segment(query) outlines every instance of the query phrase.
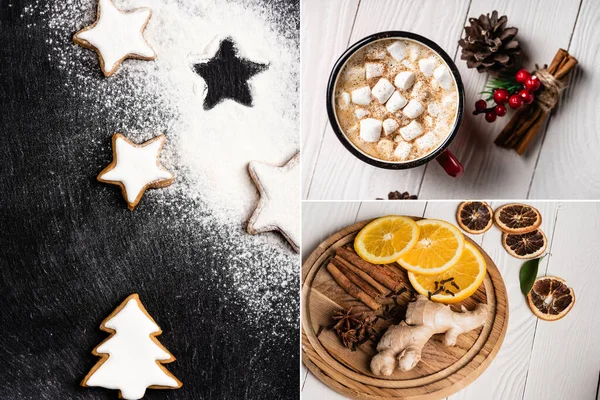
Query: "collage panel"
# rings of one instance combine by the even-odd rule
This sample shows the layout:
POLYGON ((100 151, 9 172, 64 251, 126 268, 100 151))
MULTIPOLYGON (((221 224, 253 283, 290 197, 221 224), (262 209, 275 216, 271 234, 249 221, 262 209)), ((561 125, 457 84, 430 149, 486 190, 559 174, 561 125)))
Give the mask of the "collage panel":
POLYGON ((252 0, 0 0, 0 134, 4 143, 0 176, 0 366, 1 400, 114 399, 297 399, 299 395, 299 248, 300 244, 299 89, 299 0, 256 1, 252 0))
POLYGON ((600 348, 595 343, 596 332, 600 327, 600 319, 594 309, 594 279, 600 226, 600 204, 596 202, 535 201, 523 203, 500 201, 368 201, 364 202, 304 202, 303 207, 302 325, 302 354, 303 360, 302 397, 306 399, 404 398, 453 399, 596 399, 598 395, 600 348))
POLYGON ((593 95, 597 89, 595 52, 600 40, 590 33, 598 14, 598 3, 592 0, 478 1, 399 1, 357 0, 330 1, 306 0, 302 2, 302 98, 303 200, 373 200, 397 191, 426 200, 477 198, 506 199, 600 199, 600 186, 596 177, 600 171, 593 148, 598 141, 594 128, 599 122, 593 95))

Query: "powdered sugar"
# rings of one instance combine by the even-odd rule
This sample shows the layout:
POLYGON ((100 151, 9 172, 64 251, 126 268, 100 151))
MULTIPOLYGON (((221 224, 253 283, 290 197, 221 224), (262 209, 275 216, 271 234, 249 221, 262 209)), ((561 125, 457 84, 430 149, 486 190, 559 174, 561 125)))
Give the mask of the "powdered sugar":
MULTIPOLYGON (((243 233, 243 227, 258 200, 258 194, 247 172, 247 164, 253 159, 282 166, 299 148, 298 109, 298 80, 299 54, 296 22, 278 20, 266 7, 247 2, 243 4, 219 0, 193 1, 163 0, 114 0, 115 6, 123 11, 144 7, 152 9, 152 16, 143 36, 158 55, 155 61, 126 60, 111 78, 103 78, 96 53, 73 44, 71 35, 96 20, 97 0, 38 0, 23 10, 23 19, 32 14, 44 15, 51 30, 46 41, 51 50, 48 56, 50 64, 64 72, 67 90, 80 92, 81 104, 90 113, 105 115, 110 111, 111 119, 106 121, 105 137, 89 137, 89 142, 106 141, 106 151, 110 152, 109 137, 120 131, 133 141, 141 142, 163 132, 167 138, 160 160, 165 167, 175 173, 176 179, 172 186, 150 193, 167 207, 178 208, 181 217, 172 224, 215 223, 215 229, 230 230, 229 239, 232 243, 215 243, 214 251, 225 254, 234 285, 243 296, 257 322, 262 314, 271 311, 272 301, 282 292, 281 287, 295 286, 297 259, 285 242, 274 234, 251 236, 243 233), (212 55, 219 41, 232 37, 241 56, 269 65, 269 69, 249 80, 255 106, 247 107, 228 100, 207 111, 203 110, 205 83, 192 69, 193 64, 212 55), (259 256, 254 251, 262 247, 270 249, 259 256)), ((290 311, 297 308, 297 303, 289 302, 290 311)), ((92 177, 98 171, 88 171, 92 177)))

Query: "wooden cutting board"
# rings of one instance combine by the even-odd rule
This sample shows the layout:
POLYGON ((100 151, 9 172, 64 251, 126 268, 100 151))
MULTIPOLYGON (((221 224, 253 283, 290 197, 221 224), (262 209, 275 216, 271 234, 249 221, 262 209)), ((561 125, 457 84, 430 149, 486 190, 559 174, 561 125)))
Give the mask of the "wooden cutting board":
MULTIPOLYGON (((471 311, 477 303, 487 303, 490 308, 490 315, 484 327, 459 335, 456 347, 447 347, 441 341, 442 335, 435 335, 423 349, 421 362, 411 371, 404 372, 397 370, 389 377, 382 377, 372 374, 369 367, 371 358, 376 352, 374 345, 366 343, 353 352, 343 346, 333 331, 327 329, 331 324, 331 316, 335 310, 352 307, 354 311, 371 311, 369 308, 346 293, 333 279, 325 267, 338 247, 352 244, 357 233, 371 220, 357 223, 341 230, 321 243, 305 262, 302 269, 303 288, 302 297, 302 333, 303 361, 307 368, 324 383, 333 389, 349 397, 359 399, 383 399, 396 398, 419 399, 440 399, 458 391, 474 381, 489 365, 499 350, 506 332, 508 321, 507 293, 501 276, 492 259, 476 244, 467 238, 483 255, 487 264, 487 274, 476 294, 451 307, 457 312, 462 304, 471 311)), ((391 323, 380 319, 377 324, 377 330, 383 332, 391 323)), ((397 299, 399 304, 408 303, 411 294, 407 293, 397 299)), ((411 287, 403 269, 406 285, 411 287)))

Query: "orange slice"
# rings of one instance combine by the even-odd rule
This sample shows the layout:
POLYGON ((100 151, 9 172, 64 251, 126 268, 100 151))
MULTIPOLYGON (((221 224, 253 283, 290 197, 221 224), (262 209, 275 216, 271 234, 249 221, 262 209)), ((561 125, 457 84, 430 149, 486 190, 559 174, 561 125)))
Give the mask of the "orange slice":
POLYGON ((551 276, 543 276, 537 278, 531 290, 527 296, 528 303, 531 310, 538 318, 548 321, 555 321, 564 317, 572 308, 575 303, 575 295, 573 289, 568 287, 563 279, 551 276))
POLYGON ((465 240, 463 235, 457 227, 445 221, 430 219, 417 220, 417 224, 420 228, 420 232, 418 240, 415 246, 401 255, 397 261, 401 266, 407 270, 418 274, 429 275, 437 275, 447 270, 456 264, 463 252, 465 240))
POLYGON ((486 274, 486 263, 484 258, 474 245, 465 241, 464 249, 457 263, 443 273, 436 275, 424 275, 408 272, 409 279, 414 289, 419 293, 430 298, 434 301, 444 303, 456 303, 469 297, 476 292, 483 280, 486 274))
POLYGON ((364 260, 374 264, 386 264, 394 262, 405 252, 411 249, 416 243, 419 236, 419 228, 417 224, 413 219, 402 216, 391 215, 376 219, 365 226, 357 235, 354 242, 354 248, 357 254, 364 260))

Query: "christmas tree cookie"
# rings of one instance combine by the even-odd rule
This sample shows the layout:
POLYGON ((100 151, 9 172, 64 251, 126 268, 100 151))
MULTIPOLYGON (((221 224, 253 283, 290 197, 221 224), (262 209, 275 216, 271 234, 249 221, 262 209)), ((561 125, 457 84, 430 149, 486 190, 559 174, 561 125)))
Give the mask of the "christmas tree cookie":
POLYGON ((100 387, 119 390, 120 398, 128 400, 135 400, 143 398, 147 388, 154 389, 174 389, 182 387, 182 383, 165 368, 163 364, 173 362, 176 358, 155 338, 163 332, 143 306, 137 294, 132 294, 102 322, 100 329, 112 335, 105 340, 91 352, 95 355, 101 357, 100 361, 93 367, 80 384, 85 387, 100 387))

